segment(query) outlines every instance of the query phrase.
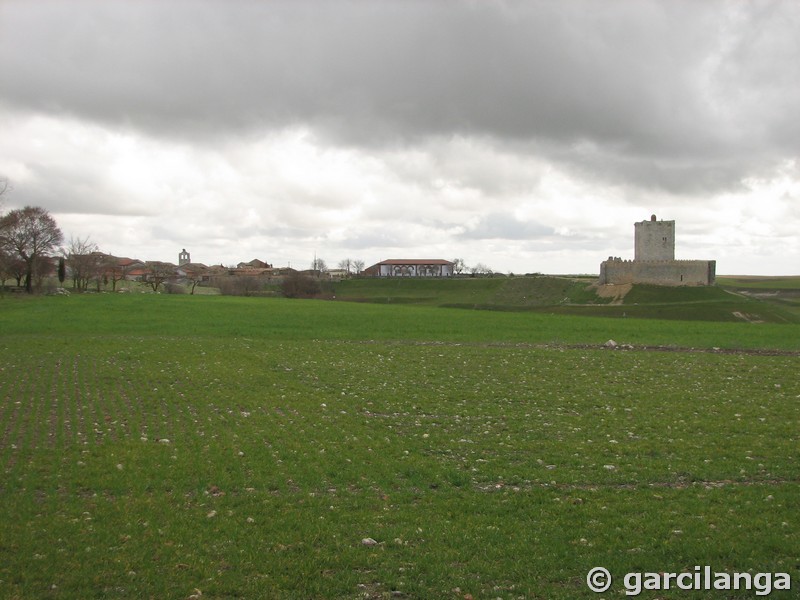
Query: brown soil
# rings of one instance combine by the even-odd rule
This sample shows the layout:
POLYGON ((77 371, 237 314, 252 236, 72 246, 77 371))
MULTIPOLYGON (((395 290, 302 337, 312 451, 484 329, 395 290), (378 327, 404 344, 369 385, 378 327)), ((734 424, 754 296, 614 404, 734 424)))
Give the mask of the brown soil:
POLYGON ((612 298, 611 304, 622 304, 623 299, 628 292, 632 289, 632 284, 622 284, 618 285, 597 285, 595 289, 597 296, 604 298, 612 298))

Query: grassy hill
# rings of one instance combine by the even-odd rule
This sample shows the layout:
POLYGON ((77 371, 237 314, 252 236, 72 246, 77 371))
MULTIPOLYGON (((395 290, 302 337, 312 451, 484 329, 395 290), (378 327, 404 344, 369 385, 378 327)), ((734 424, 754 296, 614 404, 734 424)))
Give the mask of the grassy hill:
POLYGON ((432 279, 427 280, 406 278, 388 279, 356 279, 335 283, 334 292, 337 300, 392 304, 411 304, 442 307, 508 311, 532 311, 558 314, 628 318, 647 318, 707 321, 800 323, 800 288, 791 287, 800 284, 800 278, 778 278, 768 281, 758 280, 754 289, 739 289, 725 281, 724 285, 709 287, 667 287, 648 285, 635 285, 618 297, 598 295, 598 289, 589 279, 537 275, 536 277, 432 279), (767 287, 770 285, 788 286, 778 289, 767 287))
POLYGON ((599 307, 577 306, 543 307, 546 312, 562 314, 574 314, 629 318, 670 319, 698 321, 717 321, 761 323, 800 323, 800 312, 791 306, 773 299, 751 294, 743 294, 725 287, 667 287, 648 285, 634 285, 624 297, 621 303, 599 307))
POLYGON ((341 300, 394 304, 417 304, 458 308, 519 309, 568 303, 595 304, 608 303, 608 299, 598 297, 587 281, 573 278, 548 276, 510 277, 435 279, 392 278, 388 279, 357 279, 342 281, 336 284, 334 288, 336 299, 341 300))

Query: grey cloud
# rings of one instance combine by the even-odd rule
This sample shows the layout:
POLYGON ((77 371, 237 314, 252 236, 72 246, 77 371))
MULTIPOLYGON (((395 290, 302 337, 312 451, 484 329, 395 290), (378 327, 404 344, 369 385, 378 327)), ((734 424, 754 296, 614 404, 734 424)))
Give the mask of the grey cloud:
POLYGON ((273 239, 283 239, 287 240, 291 239, 296 240, 307 240, 313 237, 311 234, 313 230, 299 228, 297 227, 274 227, 264 230, 263 232, 259 231, 254 235, 263 235, 273 239))
POLYGON ((118 191, 101 179, 85 171, 72 171, 61 165, 47 164, 43 165, 31 165, 28 181, 21 185, 13 197, 17 204, 45 206, 56 213, 105 214, 111 216, 152 216, 154 212, 151 206, 144 206, 129 198, 121 197, 118 191))
POLYGON ((589 153, 562 146, 553 146, 544 151, 553 163, 559 164, 564 170, 585 181, 592 181, 599 185, 621 185, 625 189, 620 192, 634 203, 641 202, 642 195, 656 191, 665 192, 690 198, 705 194, 743 191, 745 186, 742 180, 745 176, 769 175, 775 168, 780 155, 740 155, 696 157, 675 152, 672 156, 656 157, 603 149, 589 153))
POLYGON ((235 2, 12 2, 0 6, 0 69, 6 81, 0 102, 31 110, 76 115, 81 118, 140 128, 160 136, 242 136, 254 130, 309 124, 336 142, 366 146, 410 145, 435 136, 486 136, 607 179, 675 191, 724 188, 796 149, 798 125, 793 108, 800 99, 800 77, 792 66, 800 51, 797 35, 800 6, 791 2, 751 3, 627 0, 599 5, 588 0, 560 2, 235 2), (570 149, 586 140, 599 148, 598 161, 570 149))
POLYGON ((398 248, 406 248, 411 246, 411 241, 408 236, 393 230, 385 230, 383 231, 350 231, 346 237, 337 243, 340 248, 344 248, 356 250, 398 248))
POLYGON ((456 237, 463 239, 492 239, 525 240, 534 239, 554 235, 554 229, 535 222, 521 221, 512 216, 498 213, 490 213, 481 219, 476 226, 467 228, 456 237))

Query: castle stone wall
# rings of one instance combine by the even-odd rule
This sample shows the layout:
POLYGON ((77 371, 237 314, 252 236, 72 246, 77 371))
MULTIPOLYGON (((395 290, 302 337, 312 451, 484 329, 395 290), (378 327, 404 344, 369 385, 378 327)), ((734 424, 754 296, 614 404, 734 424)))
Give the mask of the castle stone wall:
POLYGON ((714 285, 716 278, 716 261, 694 260, 675 260, 675 221, 658 221, 655 214, 649 220, 635 223, 635 260, 623 260, 618 257, 612 257, 601 263, 599 284, 634 284, 638 283, 668 286, 681 286, 714 285))
POLYGON ((626 260, 612 257, 601 263, 599 284, 618 284, 638 283, 659 285, 680 286, 714 285, 715 281, 716 261, 692 260, 664 260, 658 261, 626 260))

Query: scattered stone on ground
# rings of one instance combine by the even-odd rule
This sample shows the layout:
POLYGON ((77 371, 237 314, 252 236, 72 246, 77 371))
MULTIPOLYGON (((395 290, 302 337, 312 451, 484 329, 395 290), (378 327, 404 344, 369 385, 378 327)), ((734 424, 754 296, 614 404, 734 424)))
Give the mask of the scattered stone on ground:
POLYGON ((372 538, 367 537, 369 538, 366 538, 362 539, 361 544, 365 546, 374 546, 378 545, 378 542, 372 538))

